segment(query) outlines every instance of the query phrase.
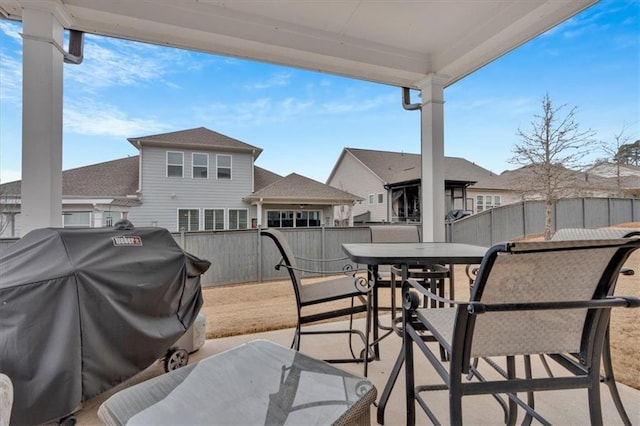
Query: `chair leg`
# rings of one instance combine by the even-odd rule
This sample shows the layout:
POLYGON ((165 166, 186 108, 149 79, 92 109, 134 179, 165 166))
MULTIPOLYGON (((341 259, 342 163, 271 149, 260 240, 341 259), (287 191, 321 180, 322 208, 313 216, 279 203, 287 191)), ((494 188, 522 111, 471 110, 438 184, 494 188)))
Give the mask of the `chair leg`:
POLYGON ((589 405, 590 421, 592 426, 599 426, 603 425, 600 395, 600 384, 599 365, 595 366, 592 365, 590 369, 591 381, 591 385, 588 390, 588 399, 589 405))
MULTIPOLYGON (((525 377, 528 379, 533 377, 532 375, 531 356, 525 354, 524 359, 525 377)), ((535 409, 535 405, 534 392, 529 391, 531 392, 527 392, 527 404, 531 409, 535 409)), ((525 426, 527 426, 531 424, 533 418, 531 414, 527 412, 525 417, 522 423, 525 426)))
POLYGON ((405 377, 406 399, 406 407, 407 417, 406 422, 407 426, 411 426, 415 425, 415 384, 414 375, 413 342, 412 337, 407 332, 407 327, 412 327, 407 323, 406 319, 403 319, 403 323, 404 337, 403 346, 405 362, 405 377))
POLYGON ((623 422, 627 426, 631 426, 631 422, 627 414, 619 394, 616 383, 612 364, 610 344, 609 327, 607 329, 604 339, 602 359, 604 375, 601 379, 608 387, 617 410, 623 422))
POLYGON ((453 361, 450 366, 449 402, 450 424, 453 426, 462 426, 462 375, 459 369, 455 367, 453 361))
MULTIPOLYGON (((517 414, 517 404, 512 398, 508 398, 508 414, 507 425, 512 426, 516 424, 517 414)), ((515 363, 515 356, 506 356, 507 370, 507 376, 509 380, 513 380, 516 378, 515 363)))

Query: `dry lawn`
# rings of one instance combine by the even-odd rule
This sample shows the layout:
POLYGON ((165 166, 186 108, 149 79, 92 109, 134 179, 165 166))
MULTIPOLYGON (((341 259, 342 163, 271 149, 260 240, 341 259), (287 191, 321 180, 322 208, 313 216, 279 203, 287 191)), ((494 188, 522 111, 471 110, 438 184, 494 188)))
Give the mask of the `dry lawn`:
MULTIPOLYGON (((290 280, 273 282, 255 283, 206 288, 203 292, 205 300, 203 310, 207 319, 207 338, 212 338, 254 333, 285 328, 293 328, 296 324, 296 305, 290 280)), ((640 390, 640 326, 640 309, 614 309, 611 321, 611 343, 616 380, 640 390)), ((640 249, 631 256, 626 266, 633 268, 637 274, 631 276, 620 276, 615 294, 640 297, 640 249)), ((463 266, 458 265, 455 270, 456 282, 456 294, 459 299, 469 294, 463 266)), ((389 292, 382 290, 380 298, 389 297, 389 292)), ((631 225, 626 227, 640 228, 640 223, 631 225)), ((388 306, 388 302, 382 299, 381 306, 388 306)))

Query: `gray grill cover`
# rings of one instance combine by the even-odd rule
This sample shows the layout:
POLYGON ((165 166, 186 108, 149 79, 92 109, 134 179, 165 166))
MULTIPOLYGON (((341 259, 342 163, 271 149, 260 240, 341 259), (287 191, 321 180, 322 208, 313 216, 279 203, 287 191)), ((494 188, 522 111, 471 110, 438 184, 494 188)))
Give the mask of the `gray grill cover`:
POLYGON ((184 252, 165 228, 139 228, 120 230, 109 228, 85 229, 60 229, 49 228, 32 231, 4 251, 0 264, 0 371, 8 375, 14 383, 15 396, 11 424, 36 424, 62 417, 74 412, 81 402, 105 391, 151 365, 192 325, 202 304, 200 277, 209 267, 210 263, 184 252))

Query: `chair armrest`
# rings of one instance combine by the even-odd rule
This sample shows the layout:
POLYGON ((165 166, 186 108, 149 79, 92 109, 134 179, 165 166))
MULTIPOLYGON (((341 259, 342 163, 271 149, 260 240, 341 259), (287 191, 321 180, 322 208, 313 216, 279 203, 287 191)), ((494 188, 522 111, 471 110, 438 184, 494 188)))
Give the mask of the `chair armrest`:
POLYGON ((444 303, 452 305, 461 305, 469 303, 467 302, 462 302, 449 299, 439 296, 423 286, 413 279, 408 279, 404 281, 403 288, 407 287, 411 287, 419 293, 428 298, 444 303))
POLYGON ((279 263, 275 265, 275 269, 278 270, 282 267, 290 270, 302 272, 317 273, 332 275, 342 274, 353 277, 354 281, 354 287, 360 292, 364 294, 369 293, 373 287, 372 284, 367 277, 360 275, 356 275, 360 272, 367 272, 367 269, 349 269, 352 265, 345 265, 346 269, 335 271, 319 271, 293 267, 284 263, 282 258, 279 263))
POLYGON ((471 314, 482 314, 488 312, 524 311, 539 310, 581 309, 587 308, 590 309, 600 309, 616 307, 625 307, 636 308, 640 307, 640 299, 635 297, 607 297, 603 299, 579 301, 545 302, 487 304, 473 301, 468 303, 467 311, 471 314))

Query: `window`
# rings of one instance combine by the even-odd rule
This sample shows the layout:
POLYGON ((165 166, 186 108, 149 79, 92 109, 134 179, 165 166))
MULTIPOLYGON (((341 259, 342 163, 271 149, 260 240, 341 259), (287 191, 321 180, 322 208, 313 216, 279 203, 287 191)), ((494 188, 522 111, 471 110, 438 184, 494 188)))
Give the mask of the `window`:
POLYGON ((310 210, 308 211, 267 211, 267 226, 270 227, 316 227, 321 226, 321 211, 310 210))
POLYGON ((245 209, 229 209, 229 229, 248 229, 248 211, 245 209))
POLYGON ((183 177, 183 152, 167 152, 167 177, 183 177))
POLYGON ((369 200, 369 204, 382 204, 384 201, 384 193, 380 193, 376 194, 369 194, 368 198, 369 200))
POLYGON ((493 208, 501 206, 501 196, 494 196, 488 195, 484 196, 479 194, 476 198, 477 202, 477 212, 479 212, 493 208))
POLYGON ((204 230, 220 230, 224 229, 224 209, 204 209, 204 230))
POLYGON ((216 157, 217 175, 217 179, 231 179, 232 174, 231 173, 231 155, 217 155, 216 157))
POLYGON ((112 227, 114 223, 116 223, 122 219, 122 212, 104 212, 103 217, 103 226, 108 227, 112 227))
POLYGON ((192 174, 193 178, 201 178, 205 179, 208 178, 208 154, 198 153, 192 153, 192 174))
POLYGON ((195 231, 199 230, 199 209, 178 209, 178 231, 195 231))
POLYGON ((63 227, 91 227, 91 212, 63 212, 63 227))

